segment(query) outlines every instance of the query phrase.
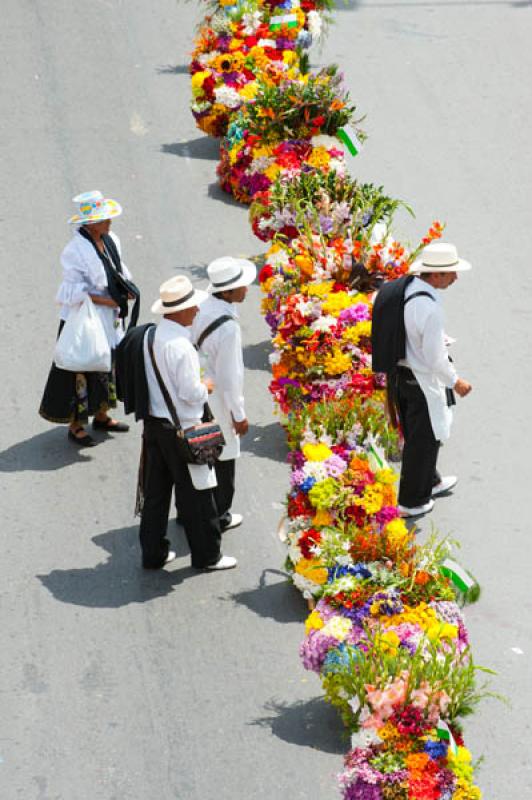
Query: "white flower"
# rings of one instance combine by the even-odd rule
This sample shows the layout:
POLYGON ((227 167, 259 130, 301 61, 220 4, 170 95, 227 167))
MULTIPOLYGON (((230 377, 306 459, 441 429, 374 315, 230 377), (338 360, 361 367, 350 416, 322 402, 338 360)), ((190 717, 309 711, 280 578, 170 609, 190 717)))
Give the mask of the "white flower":
POLYGON ((315 583, 311 581, 297 573, 294 573, 292 577, 293 582, 296 587, 302 592, 305 599, 310 599, 321 591, 321 585, 315 583))
POLYGON ((325 134, 320 134, 311 138, 311 145, 314 147, 324 147, 328 150, 333 148, 341 150, 342 146, 340 140, 336 137, 325 134))
POLYGON ((274 352, 269 354, 268 359, 271 366, 272 366, 281 362, 281 356, 279 352, 274 352))
POLYGON ((328 476, 327 470, 326 469, 322 462, 313 461, 315 462, 306 462, 303 468, 303 472, 306 477, 310 477, 315 478, 316 481, 319 482, 326 480, 328 476))
POLYGON ((215 89, 214 91, 216 102, 229 108, 236 108, 240 106, 243 100, 236 90, 231 87, 226 86, 222 86, 215 89))
POLYGON ((322 28, 322 22, 320 14, 314 10, 307 13, 307 19, 308 29, 314 39, 318 39, 320 37, 322 28))
POLYGON ((269 254, 267 259, 268 263, 272 265, 272 267, 286 266, 290 262, 290 258, 287 252, 283 250, 279 250, 270 254, 269 254))
POLYGON ((330 315, 326 315, 316 319, 312 322, 310 326, 311 330, 316 331, 320 331, 325 332, 329 331, 336 326, 337 322, 336 318, 330 315))
POLYGON ((242 22, 244 26, 243 31, 246 35, 252 35, 257 29, 261 23, 261 11, 255 11, 253 12, 249 12, 244 14, 242 18, 242 22))

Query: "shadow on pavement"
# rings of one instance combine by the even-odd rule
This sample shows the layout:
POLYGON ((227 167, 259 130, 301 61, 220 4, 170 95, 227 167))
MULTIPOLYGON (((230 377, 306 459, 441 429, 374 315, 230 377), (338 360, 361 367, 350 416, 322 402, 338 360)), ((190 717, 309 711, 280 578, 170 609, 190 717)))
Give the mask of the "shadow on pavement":
POLYGON ((285 703, 273 700, 265 705, 265 711, 276 715, 256 719, 247 724, 270 728, 273 735, 286 742, 304 747, 309 747, 324 752, 336 754, 344 754, 349 747, 349 737, 342 725, 337 711, 325 702, 323 697, 317 697, 307 701, 298 701, 294 703, 285 703))
MULTIPOLYGON (((54 570, 46 575, 36 575, 43 585, 60 602, 94 608, 118 608, 134 603, 142 603, 168 594, 185 579, 201 574, 190 567, 179 569, 143 570, 140 565, 140 552, 138 544, 138 525, 108 531, 96 536, 91 540, 108 552, 110 556, 108 560, 93 567, 62 570, 54 570)), ((173 518, 169 523, 169 535, 173 548, 178 550, 178 555, 184 555, 188 550, 182 530, 176 526, 173 518), (179 547, 173 544, 177 539, 179 547)))
POLYGON ((192 140, 161 145, 161 152, 187 158, 218 161, 220 154, 220 146, 218 141, 206 136, 202 136, 192 140))
POLYGON ((300 593, 294 589, 285 573, 275 569, 267 569, 262 572, 259 584, 256 588, 230 594, 222 599, 229 600, 245 606, 257 615, 266 618, 270 618, 282 623, 303 622, 308 615, 308 609, 300 593), (274 583, 266 584, 266 577, 268 573, 281 576, 283 580, 274 583))
POLYGON ((88 454, 89 450, 81 449, 67 440, 67 426, 62 426, 43 432, 23 441, 19 442, 0 452, 0 472, 39 471, 49 471, 58 470, 78 462, 88 462, 92 460, 88 454))
POLYGON ((270 366, 268 357, 272 350, 272 346, 270 341, 265 341, 243 347, 243 356, 244 364, 247 369, 253 370, 270 371, 270 366))
POLYGON ((230 194, 222 189, 218 182, 212 182, 208 187, 207 193, 210 198, 241 209, 246 207, 246 205, 238 201, 230 194))
POLYGON ((266 458, 285 463, 288 453, 288 449, 286 443, 286 438, 283 428, 276 422, 264 426, 254 425, 250 425, 248 432, 241 440, 242 453, 250 453, 259 458, 266 458))
POLYGON ((175 75, 180 74, 189 74, 189 68, 188 64, 183 64, 173 65, 167 64, 169 65, 159 66, 156 70, 158 74, 171 74, 175 75))

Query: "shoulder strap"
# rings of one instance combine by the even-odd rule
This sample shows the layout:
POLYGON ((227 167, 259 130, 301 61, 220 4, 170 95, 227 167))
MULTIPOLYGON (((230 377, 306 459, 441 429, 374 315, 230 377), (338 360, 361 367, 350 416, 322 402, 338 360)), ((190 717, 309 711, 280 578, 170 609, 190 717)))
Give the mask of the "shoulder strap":
POLYGON ((171 416, 173 422, 177 430, 183 430, 174 404, 165 385, 157 365, 155 358, 153 345, 156 331, 156 326, 154 325, 148 332, 148 338, 147 342, 153 368, 158 384, 171 416))
POLYGON ((428 297, 435 302, 435 297, 434 299, 433 295, 428 292, 424 291, 419 291, 415 292, 407 298, 406 298, 404 302, 404 306, 413 299, 420 296, 426 296, 428 297))
POLYGON ((219 327, 226 322, 232 320, 237 321, 230 315, 224 314, 213 321, 205 328, 198 338, 196 345, 196 349, 200 349, 205 339, 219 327))

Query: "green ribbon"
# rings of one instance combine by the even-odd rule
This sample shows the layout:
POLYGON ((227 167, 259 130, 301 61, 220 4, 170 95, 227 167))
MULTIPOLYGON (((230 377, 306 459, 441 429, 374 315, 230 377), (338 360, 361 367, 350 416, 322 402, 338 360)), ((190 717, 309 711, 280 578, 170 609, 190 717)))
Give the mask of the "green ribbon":
POLYGON ((475 585, 475 582, 468 574, 458 563, 451 559, 446 559, 440 566, 440 573, 451 580, 456 587, 462 592, 465 593, 475 585))

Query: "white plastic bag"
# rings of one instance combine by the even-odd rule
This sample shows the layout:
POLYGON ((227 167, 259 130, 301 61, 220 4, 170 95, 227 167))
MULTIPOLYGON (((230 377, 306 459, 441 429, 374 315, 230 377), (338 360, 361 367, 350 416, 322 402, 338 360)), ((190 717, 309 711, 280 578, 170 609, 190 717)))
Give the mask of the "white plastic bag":
POLYGON ((76 372, 109 372, 111 368, 111 352, 107 337, 101 320, 90 298, 88 296, 77 308, 71 310, 56 343, 54 358, 55 365, 61 369, 76 372))

